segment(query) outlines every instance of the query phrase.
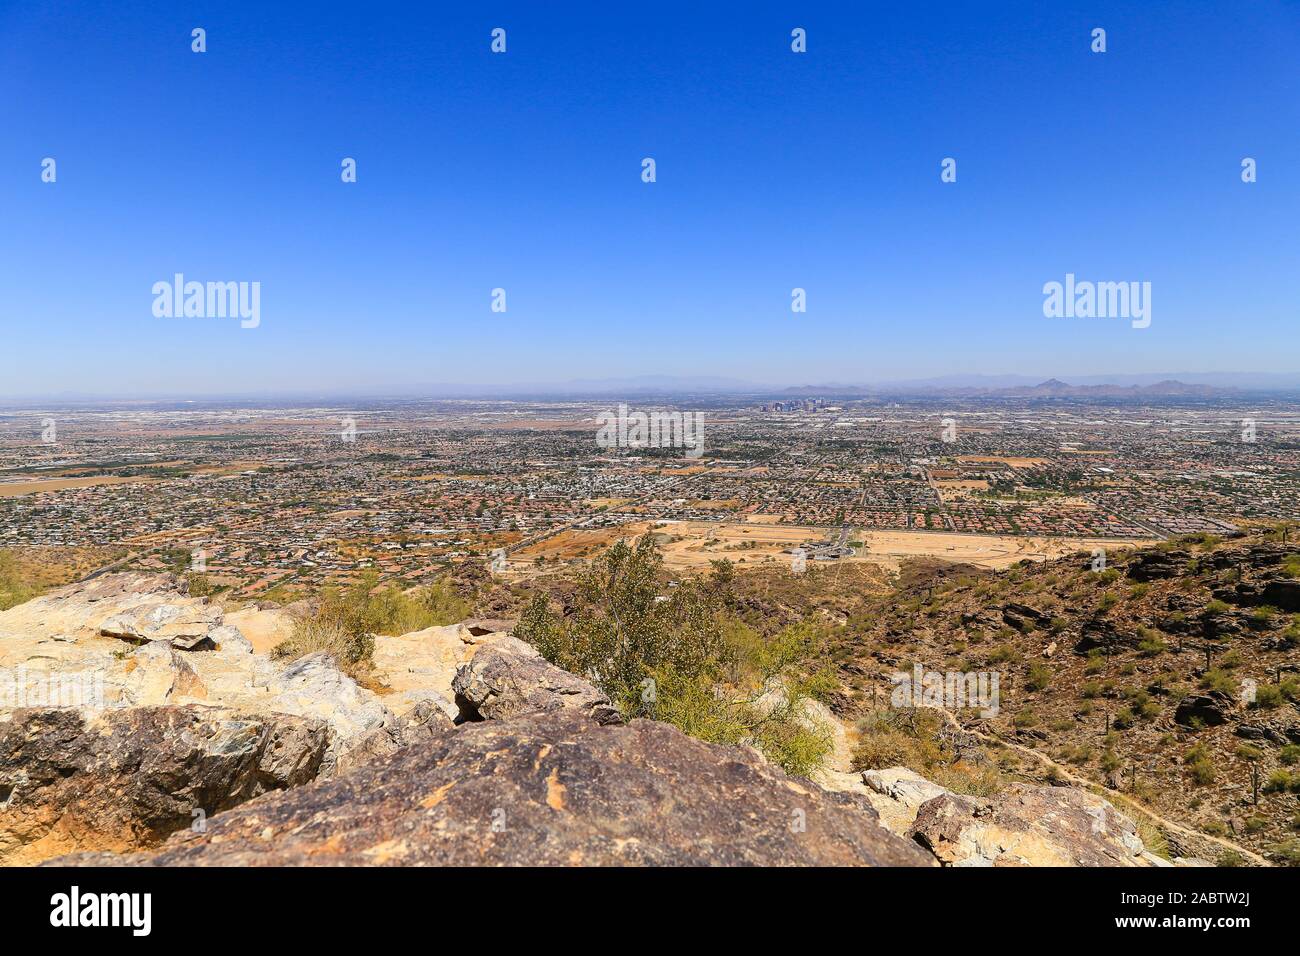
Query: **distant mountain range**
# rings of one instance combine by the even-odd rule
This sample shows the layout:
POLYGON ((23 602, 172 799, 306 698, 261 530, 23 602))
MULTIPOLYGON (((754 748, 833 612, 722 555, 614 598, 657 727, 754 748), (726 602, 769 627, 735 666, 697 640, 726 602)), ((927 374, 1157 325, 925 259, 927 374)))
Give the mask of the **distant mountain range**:
POLYGON ((1054 378, 1031 385, 938 385, 899 383, 895 385, 865 386, 802 386, 784 390, 789 394, 806 396, 826 394, 829 388, 833 394, 840 396, 860 395, 865 396, 896 394, 937 395, 957 397, 974 397, 1108 399, 1130 400, 1144 398, 1210 398, 1228 395, 1241 391, 1239 388, 1187 383, 1176 380, 1163 380, 1149 384, 1070 384, 1054 378))
POLYGON ((34 401, 74 404, 131 401, 183 401, 332 402, 354 400, 514 399, 527 401, 626 398, 642 397, 741 396, 769 398, 796 397, 983 397, 1141 400, 1147 398, 1215 398, 1240 393, 1300 393, 1300 373, 1188 372, 1168 373, 1069 376, 1069 381, 1043 376, 959 374, 930 378, 851 383, 821 382, 808 384, 762 383, 719 376, 648 375, 598 379, 578 379, 555 383, 396 384, 380 387, 248 391, 228 394, 181 394, 160 392, 116 395, 70 392, 40 396, 0 396, 0 404, 25 405, 34 401))

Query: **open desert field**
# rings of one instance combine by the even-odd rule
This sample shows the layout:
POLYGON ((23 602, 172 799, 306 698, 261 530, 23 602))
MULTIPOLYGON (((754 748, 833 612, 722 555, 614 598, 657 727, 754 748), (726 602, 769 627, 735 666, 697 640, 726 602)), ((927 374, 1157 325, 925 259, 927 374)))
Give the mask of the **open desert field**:
POLYGON ((1150 543, 1151 539, 1067 538, 894 531, 877 531, 854 534, 855 539, 866 541, 867 552, 849 559, 874 561, 891 568, 897 568, 900 562, 908 558, 927 557, 967 563, 991 569, 1005 568, 1023 559, 1048 559, 1079 551, 1090 551, 1096 548, 1114 549, 1141 543, 1150 543))
POLYGON ((148 482, 158 480, 143 477, 100 476, 81 478, 56 478, 0 482, 0 497, 14 497, 38 493, 116 484, 148 482))
MULTIPOLYGON (((1096 548, 1117 548, 1150 541, 1139 539, 1060 538, 901 531, 854 531, 852 540, 866 542, 866 548, 845 562, 870 563, 896 570, 905 559, 924 557, 972 564, 991 569, 1004 568, 1024 559, 1044 559, 1096 548)), ((788 549, 826 540, 830 529, 820 527, 768 524, 748 520, 736 522, 678 521, 653 523, 653 529, 659 536, 667 568, 682 571, 707 570, 710 561, 726 558, 743 567, 774 561, 789 561, 788 549)), ((651 529, 651 522, 634 522, 615 528, 569 530, 510 555, 512 565, 529 563, 541 555, 549 561, 591 557, 621 537, 633 538, 651 529)))

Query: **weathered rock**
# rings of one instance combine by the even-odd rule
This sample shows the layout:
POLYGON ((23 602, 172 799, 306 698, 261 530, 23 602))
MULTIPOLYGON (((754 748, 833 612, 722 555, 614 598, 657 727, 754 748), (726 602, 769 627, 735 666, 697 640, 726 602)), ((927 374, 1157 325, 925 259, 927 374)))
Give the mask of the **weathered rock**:
POLYGON ((339 757, 377 728, 396 727, 397 719, 374 694, 361 688, 352 678, 342 672, 328 654, 320 652, 299 659, 273 677, 267 689, 273 698, 275 712, 319 719, 327 723, 331 732, 331 744, 321 771, 327 775, 333 773, 339 757))
POLYGON ((479 649, 469 662, 457 671, 452 686, 462 717, 467 720, 503 720, 523 714, 565 709, 578 711, 602 723, 616 722, 621 719, 607 696, 589 683, 548 663, 530 646, 512 637, 502 642, 479 649))
POLYGON ((1249 740, 1262 740, 1281 745, 1287 743, 1287 737, 1282 733, 1268 726, 1251 724, 1240 724, 1233 729, 1236 735, 1249 740))
POLYGON ((790 778, 749 750, 702 743, 665 724, 643 720, 603 727, 573 709, 469 724, 341 776, 261 798, 208 821, 207 833, 178 833, 155 854, 116 858, 95 854, 58 860, 59 864, 126 862, 151 865, 744 865, 934 865, 929 853, 879 826, 871 806, 859 795, 830 793, 808 782, 790 778))
POLYGON ((384 701, 399 716, 407 694, 413 694, 412 705, 430 691, 435 692, 450 700, 454 697, 452 683, 458 670, 481 648, 497 643, 508 643, 523 653, 535 653, 530 646, 516 640, 503 632, 486 630, 487 625, 501 622, 470 622, 447 626, 433 627, 399 636, 376 636, 372 659, 375 681, 386 686, 391 693, 384 701))
POLYGON ((892 767, 878 770, 868 770, 861 773, 861 780, 876 798, 871 800, 883 823, 889 830, 906 837, 920 809, 927 801, 950 792, 905 767, 892 767))
POLYGON ((1043 787, 1014 784, 995 797, 968 797, 945 792, 922 805, 908 834, 947 866, 1141 866, 1168 865, 1146 853, 1133 821, 1103 799, 1080 789, 1043 787))
POLYGON ((1127 568, 1127 576, 1136 581, 1145 582, 1176 577, 1185 573, 1191 554, 1182 550, 1152 550, 1139 551, 1129 562, 1127 568))
MULTIPOLYGON (((0 713, 17 707, 48 706, 101 709, 197 704, 231 708, 247 714, 286 714, 321 719, 329 725, 330 741, 323 772, 332 772, 337 758, 362 737, 379 727, 396 727, 396 717, 373 692, 360 687, 327 656, 319 653, 293 662, 273 661, 256 652, 236 627, 222 623, 220 609, 186 595, 184 583, 169 575, 117 574, 63 588, 0 614, 0 713), (197 620, 211 625, 197 641, 197 620), (196 632, 185 638, 180 633, 186 629, 196 632)), ((430 693, 418 694, 413 680, 405 694, 393 697, 409 710, 430 693)))
POLYGON ((1050 615, 1022 603, 1008 602, 1003 606, 1002 613, 1003 622, 1019 631, 1025 631, 1044 628, 1050 625, 1051 619, 1050 615))
POLYGON ((1192 694, 1185 697, 1177 705, 1174 716, 1175 723, 1185 726, 1191 726, 1195 720, 1207 726, 1217 725, 1225 723, 1236 704, 1231 695, 1224 692, 1211 690, 1202 694, 1192 694))
POLYGON ((1135 633, 1121 632, 1113 621, 1100 615, 1095 615, 1082 625, 1079 639, 1074 646, 1075 653, 1087 654, 1096 648, 1108 653, 1117 653, 1124 649, 1135 647, 1140 640, 1135 633))
POLYGON ((0 614, 0 634, 21 634, 32 640, 55 637, 74 641, 94 635, 133 643, 166 642, 183 649, 213 648, 212 633, 223 625, 223 611, 206 598, 189 596, 186 583, 172 575, 127 573, 108 575, 60 588, 0 614))
POLYGON ((416 704, 399 717, 394 725, 377 727, 364 735, 340 754, 336 762, 335 773, 345 773, 372 760, 389 758, 404 747, 418 745, 438 734, 454 729, 455 724, 440 702, 433 699, 427 699, 416 704))
POLYGON ((1300 612, 1300 580, 1274 580, 1267 583, 1264 587, 1262 595, 1262 604, 1275 607, 1285 612, 1292 613, 1300 612))
POLYGON ((324 723, 285 716, 262 717, 194 706, 111 710, 92 718, 72 709, 15 711, 0 727, 0 864, 26 864, 79 849, 132 849, 157 845, 170 834, 263 793, 308 782, 315 777, 327 750, 327 735, 324 723))

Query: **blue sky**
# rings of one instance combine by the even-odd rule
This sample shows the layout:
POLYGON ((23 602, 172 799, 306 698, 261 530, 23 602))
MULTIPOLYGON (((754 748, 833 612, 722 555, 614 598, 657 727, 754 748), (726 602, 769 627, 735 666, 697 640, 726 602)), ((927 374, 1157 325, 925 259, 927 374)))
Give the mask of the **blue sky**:
POLYGON ((45 3, 0 2, 0 315, 4 330, 0 396, 75 392, 204 394, 275 389, 333 390, 426 382, 531 382, 653 374, 723 376, 770 383, 865 381, 966 372, 1057 375, 1184 370, 1300 371, 1300 70, 1300 5, 1274 2, 1014 3, 457 4, 45 3), (1042 286, 1070 272, 1084 279, 1152 282, 1152 327, 1136 330, 1125 320, 1044 318, 1042 286), (230 319, 156 319, 150 287, 178 272, 197 280, 261 282, 261 327, 246 330, 230 319), (790 52, 790 29, 807 29, 808 53, 790 52), (357 159, 358 183, 340 182, 341 158, 357 159), (507 29, 507 54, 489 52, 492 28, 507 29), (957 158, 958 182, 940 183, 942 158, 957 158), (790 312, 791 288, 807 289, 808 312, 790 312), (191 53, 191 28, 206 28, 208 52, 191 53), (1241 183, 1240 161, 1257 159, 1258 183, 1241 183), (1107 29, 1107 53, 1089 51, 1092 28, 1107 29), (58 182, 41 183, 40 161, 56 158, 58 182), (641 182, 641 159, 656 158, 658 182, 641 182), (506 288, 508 312, 489 310, 494 287, 506 288))

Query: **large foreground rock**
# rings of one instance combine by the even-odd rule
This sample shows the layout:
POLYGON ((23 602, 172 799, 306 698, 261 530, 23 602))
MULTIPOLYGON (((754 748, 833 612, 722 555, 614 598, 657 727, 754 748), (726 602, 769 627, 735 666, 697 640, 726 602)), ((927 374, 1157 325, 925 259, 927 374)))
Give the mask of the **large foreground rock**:
POLYGON ((72 864, 127 862, 154 865, 735 865, 934 865, 929 853, 880 827, 868 802, 858 795, 833 793, 785 775, 751 751, 702 743, 665 724, 637 719, 625 725, 600 726, 578 710, 564 709, 515 719, 466 724, 342 776, 260 798, 209 821, 207 833, 178 833, 155 855, 120 858, 95 853, 54 862, 72 864))
POLYGON ((402 638, 377 638, 376 649, 384 648, 372 685, 387 692, 381 695, 361 686, 324 653, 293 661, 274 660, 259 652, 232 621, 249 627, 261 648, 289 633, 292 616, 281 609, 250 608, 227 615, 205 599, 188 596, 184 582, 169 574, 111 574, 60 589, 0 614, 0 716, 17 708, 68 707, 92 715, 106 709, 201 704, 266 715, 285 714, 321 720, 328 724, 330 741, 321 772, 331 774, 340 758, 352 762, 399 747, 407 735, 403 728, 413 710, 431 702, 452 718, 458 713, 450 698, 455 667, 499 636, 457 627, 432 629, 402 638), (346 757, 353 747, 362 748, 355 758, 346 757))
POLYGON ((269 791, 298 785, 314 779, 327 750, 327 733, 323 722, 283 716, 259 717, 200 707, 153 707, 105 712, 92 719, 75 710, 18 710, 0 724, 0 864, 26 864, 78 849, 134 849, 156 845, 172 833, 269 791))

